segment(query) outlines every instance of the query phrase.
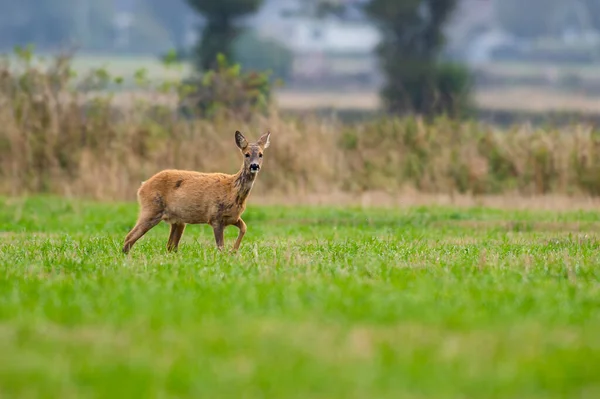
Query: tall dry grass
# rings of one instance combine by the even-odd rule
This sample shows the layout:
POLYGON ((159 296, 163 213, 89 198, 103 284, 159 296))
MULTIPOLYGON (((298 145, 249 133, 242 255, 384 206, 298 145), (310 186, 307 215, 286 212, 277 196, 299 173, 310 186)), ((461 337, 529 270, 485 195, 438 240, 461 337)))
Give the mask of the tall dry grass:
POLYGON ((50 68, 42 70, 27 63, 17 70, 6 63, 0 67, 0 194, 47 193, 103 199, 133 199, 140 182, 163 168, 177 168, 235 173, 242 161, 234 142, 234 132, 239 129, 252 138, 269 129, 272 133, 272 147, 266 152, 265 165, 255 189, 257 193, 289 196, 319 193, 381 191, 393 194, 409 188, 425 193, 464 194, 529 194, 595 195, 600 193, 600 135, 588 126, 575 126, 562 130, 516 126, 506 131, 479 124, 440 119, 428 122, 415 118, 390 118, 350 125, 311 118, 281 118, 276 112, 244 121, 230 115, 207 120, 188 120, 178 116, 169 103, 158 105, 156 100, 165 96, 164 90, 158 90, 144 101, 134 101, 124 108, 109 92, 86 93, 81 87, 94 87, 94 82, 108 78, 96 71, 74 83, 68 59, 58 58, 50 68))

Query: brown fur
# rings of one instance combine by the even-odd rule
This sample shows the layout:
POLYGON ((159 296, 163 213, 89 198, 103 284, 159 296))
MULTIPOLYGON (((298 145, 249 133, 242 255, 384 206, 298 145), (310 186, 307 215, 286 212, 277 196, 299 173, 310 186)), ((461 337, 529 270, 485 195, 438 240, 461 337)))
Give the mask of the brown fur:
POLYGON ((138 239, 163 220, 171 225, 167 247, 168 251, 176 251, 185 228, 186 224, 209 224, 213 228, 216 244, 220 251, 224 245, 224 229, 231 225, 238 227, 239 235, 233 247, 234 251, 238 249, 246 230, 246 225, 241 217, 246 207, 246 202, 262 164, 263 151, 269 146, 270 133, 263 134, 256 143, 248 143, 243 134, 236 130, 235 137, 236 143, 244 157, 244 162, 238 173, 232 175, 221 173, 205 173, 183 170, 164 170, 156 174, 142 184, 137 193, 140 211, 136 225, 125 238, 123 252, 127 254, 138 239), (257 169, 252 173, 251 166, 257 169))

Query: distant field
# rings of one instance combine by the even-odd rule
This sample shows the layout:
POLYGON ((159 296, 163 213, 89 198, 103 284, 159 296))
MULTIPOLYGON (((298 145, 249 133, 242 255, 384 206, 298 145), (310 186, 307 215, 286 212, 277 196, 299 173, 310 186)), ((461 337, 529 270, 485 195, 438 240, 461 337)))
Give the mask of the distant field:
MULTIPOLYGON (((574 75, 584 79, 598 79, 598 65, 580 65, 576 64, 570 65, 538 64, 521 62, 494 62, 480 65, 474 69, 481 71, 500 77, 512 78, 519 77, 559 77, 562 75, 574 75)), ((154 76, 159 77, 164 74, 171 77, 176 72, 170 71, 166 71, 160 60, 156 57, 146 56, 126 56, 83 54, 77 56, 74 61, 76 67, 85 70, 91 68, 95 68, 104 65, 118 73, 125 75, 132 75, 135 71, 141 67, 147 68, 149 72, 154 76)), ((181 64, 180 69, 185 72, 192 70, 190 64, 181 64)))
MULTIPOLYGON (((489 110, 540 112, 553 111, 575 111, 589 113, 600 113, 600 103, 599 98, 573 93, 562 92, 551 88, 529 87, 516 87, 485 89, 475 91, 475 101, 478 107, 489 110)), ((374 91, 322 92, 310 92, 288 91, 278 92, 277 99, 279 106, 285 109, 306 110, 317 108, 328 108, 350 110, 369 110, 373 111, 379 109, 382 105, 378 93, 374 91)))
MULTIPOLYGON (((494 62, 482 64, 476 67, 477 70, 481 70, 497 76, 512 77, 525 77, 550 76, 564 74, 573 74, 586 79, 598 79, 598 65, 579 64, 567 65, 543 64, 520 62, 494 62)), ((75 57, 75 64, 79 67, 83 68, 96 67, 100 65, 107 65, 117 71, 127 75, 132 73, 142 66, 156 73, 159 73, 164 71, 161 61, 157 57, 132 55, 133 56, 119 55, 85 54, 80 54, 75 57)), ((190 64, 181 64, 185 71, 190 70, 190 64)))
POLYGON ((153 79, 171 79, 187 75, 191 70, 190 65, 186 63, 173 66, 167 68, 157 57, 120 56, 86 55, 74 58, 73 67, 79 71, 84 72, 94 68, 105 67, 113 74, 117 76, 132 77, 136 71, 142 68, 146 69, 148 78, 153 79))
MULTIPOLYGON (((131 80, 136 72, 141 69, 145 69, 149 79, 157 80, 172 79, 187 75, 191 70, 190 65, 184 63, 166 67, 158 57, 146 56, 107 55, 97 54, 79 54, 74 57, 71 63, 74 70, 79 74, 84 74, 94 69, 103 68, 107 70, 113 77, 121 77, 127 80, 131 80)), ((36 54, 33 61, 37 64, 41 63, 47 65, 54 59, 55 55, 41 54, 36 54)), ((12 55, 9 57, 11 61, 17 59, 12 55)))
MULTIPOLYGON (((591 114, 600 114, 600 102, 598 97, 566 92, 550 88, 528 87, 520 87, 481 89, 475 92, 475 101, 478 107, 486 110, 536 112, 557 112, 564 111, 579 112, 591 114)), ((282 109, 287 110, 308 111, 322 109, 330 109, 352 111, 376 111, 382 107, 381 99, 375 90, 319 91, 304 91, 283 89, 276 92, 275 97, 276 104, 282 109)), ((176 102, 175 97, 160 96, 155 93, 148 93, 128 90, 114 96, 114 105, 127 106, 132 104, 134 98, 152 99, 157 102, 174 106, 176 102)))
POLYGON ((510 78, 526 77, 533 78, 542 76, 547 77, 557 77, 562 74, 569 75, 574 75, 586 79, 599 79, 598 72, 598 65, 588 64, 582 64, 564 65, 548 63, 549 64, 520 62, 491 62, 480 65, 476 68, 496 76, 510 78))
MULTIPOLYGON (((373 209, 342 207, 259 207, 253 201, 244 216, 249 229, 238 255, 216 253, 210 227, 188 226, 178 254, 165 254, 168 226, 161 224, 142 239, 127 258, 119 253, 123 238, 136 219, 137 207, 132 203, 92 203, 40 197, 27 200, 1 199, 0 215, 0 397, 88 397, 403 398, 597 398, 600 394, 600 211, 516 211, 487 208, 421 207, 373 209)), ((226 229, 226 244, 231 246, 236 230, 226 229)))

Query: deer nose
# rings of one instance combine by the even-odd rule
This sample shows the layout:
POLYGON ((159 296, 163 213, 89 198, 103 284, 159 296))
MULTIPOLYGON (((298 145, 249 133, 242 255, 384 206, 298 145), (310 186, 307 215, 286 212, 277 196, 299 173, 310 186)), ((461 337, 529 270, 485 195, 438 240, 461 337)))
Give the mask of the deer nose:
POLYGON ((260 166, 256 163, 252 163, 250 166, 250 170, 259 170, 260 168, 260 166))

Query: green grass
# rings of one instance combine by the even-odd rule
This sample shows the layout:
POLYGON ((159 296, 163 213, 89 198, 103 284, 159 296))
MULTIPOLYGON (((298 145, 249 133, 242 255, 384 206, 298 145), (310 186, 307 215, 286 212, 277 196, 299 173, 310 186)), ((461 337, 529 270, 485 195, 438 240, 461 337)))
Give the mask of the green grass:
MULTIPOLYGON (((40 197, 24 200, 0 199, 0 397, 79 398, 83 397, 332 398, 595 398, 600 396, 600 289, 599 212, 535 212, 429 207, 387 210, 373 209, 250 207, 244 215, 249 229, 239 254, 217 253, 209 226, 188 226, 178 254, 165 253, 168 226, 161 224, 146 235, 126 258, 120 252, 122 241, 137 216, 136 204, 101 204, 40 197)), ((226 245, 231 246, 238 230, 226 229, 226 245)))

